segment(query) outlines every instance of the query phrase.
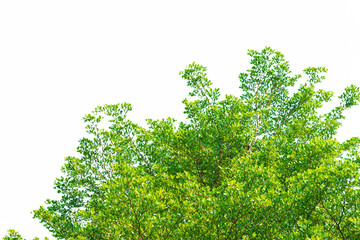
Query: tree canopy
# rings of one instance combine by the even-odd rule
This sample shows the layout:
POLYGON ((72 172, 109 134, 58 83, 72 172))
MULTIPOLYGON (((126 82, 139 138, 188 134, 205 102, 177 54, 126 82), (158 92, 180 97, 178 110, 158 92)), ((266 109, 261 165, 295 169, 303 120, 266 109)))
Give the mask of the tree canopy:
POLYGON ((360 138, 355 137, 340 143, 335 137, 344 117, 344 111, 360 102, 360 88, 351 84, 340 97, 340 104, 325 114, 320 114, 319 109, 334 96, 333 92, 317 88, 317 84, 325 79, 324 74, 327 70, 322 67, 310 67, 305 69, 303 75, 292 75, 288 63, 280 52, 267 47, 260 51, 251 50, 247 53, 251 58, 251 69, 239 75, 241 96, 225 95, 222 99, 218 88, 214 88, 206 73, 207 68, 193 62, 180 74, 190 88, 189 99, 184 99, 186 121, 177 121, 172 118, 157 120, 147 119, 147 126, 143 127, 127 119, 127 113, 133 109, 129 103, 99 106, 84 118, 89 136, 81 139, 77 150, 81 157, 66 157, 62 176, 56 179, 54 187, 60 195, 59 200, 49 200, 32 214, 58 239, 360 239, 360 206, 359 177, 360 159, 359 150, 360 138), (108 127, 103 126, 105 121, 109 122, 108 127))

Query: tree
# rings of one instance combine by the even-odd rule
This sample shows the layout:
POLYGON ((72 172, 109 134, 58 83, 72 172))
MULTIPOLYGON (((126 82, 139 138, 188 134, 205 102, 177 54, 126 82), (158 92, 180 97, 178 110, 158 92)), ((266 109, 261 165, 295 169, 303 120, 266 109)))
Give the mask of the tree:
POLYGON ((67 157, 62 176, 55 181, 55 188, 61 196, 61 200, 47 200, 46 205, 32 212, 57 239, 360 239, 360 208, 359 177, 360 157, 359 152, 360 138, 355 137, 343 142, 336 141, 335 136, 344 116, 343 112, 360 102, 360 92, 358 87, 351 85, 339 97, 342 103, 326 114, 321 114, 317 111, 334 96, 333 92, 315 88, 316 84, 323 80, 326 69, 321 67, 310 67, 304 70, 305 78, 300 75, 291 75, 288 63, 280 52, 267 47, 261 51, 249 51, 252 68, 239 76, 241 96, 226 95, 221 101, 219 89, 211 87, 212 83, 206 76, 206 67, 193 63, 180 73, 191 89, 190 99, 184 99, 186 121, 177 122, 171 118, 159 120, 147 119, 147 127, 142 127, 127 119, 127 113, 132 109, 130 104, 103 105, 84 117, 89 137, 80 139, 77 150, 81 157, 67 157), (290 91, 299 80, 303 81, 292 95, 290 91), (108 128, 101 127, 105 119, 111 123, 108 128))

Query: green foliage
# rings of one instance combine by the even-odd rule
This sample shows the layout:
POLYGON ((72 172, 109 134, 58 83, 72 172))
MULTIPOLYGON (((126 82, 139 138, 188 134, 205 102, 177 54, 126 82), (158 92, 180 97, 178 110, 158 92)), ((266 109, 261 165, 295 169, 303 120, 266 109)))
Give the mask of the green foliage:
POLYGON ((78 150, 81 158, 67 157, 62 176, 55 181, 55 188, 61 196, 61 200, 47 200, 45 205, 34 211, 34 216, 59 239, 360 239, 359 147, 360 139, 356 137, 342 143, 334 138, 345 110, 360 103, 359 87, 349 86, 340 97, 341 104, 326 114, 317 113, 324 103, 330 101, 333 95, 330 91, 316 89, 315 85, 324 79, 325 68, 308 68, 304 70, 305 78, 300 75, 291 76, 288 63, 280 53, 268 47, 261 51, 249 51, 252 66, 250 70, 239 75, 241 96, 226 95, 221 101, 219 88, 211 88, 212 83, 207 77, 205 67, 192 63, 180 74, 191 89, 190 99, 183 100, 187 121, 179 122, 171 118, 159 120, 148 119, 146 129, 127 119, 127 114, 131 109, 131 104, 103 105, 84 117, 89 137, 80 140, 78 150), (299 79, 304 80, 292 95, 289 91, 299 79), (110 128, 99 127, 105 118, 110 121, 110 128))
MULTIPOLYGON (((16 231, 13 229, 11 229, 7 231, 8 233, 7 235, 3 237, 3 240, 26 240, 24 239, 23 239, 21 235, 16 231)), ((33 240, 40 240, 38 239, 40 238, 37 237, 33 238, 33 240)), ((45 236, 44 240, 48 240, 47 236, 46 238, 45 236)))
POLYGON ((8 233, 7 235, 3 237, 3 240, 23 240, 23 239, 19 233, 13 229, 11 229, 7 231, 8 233))

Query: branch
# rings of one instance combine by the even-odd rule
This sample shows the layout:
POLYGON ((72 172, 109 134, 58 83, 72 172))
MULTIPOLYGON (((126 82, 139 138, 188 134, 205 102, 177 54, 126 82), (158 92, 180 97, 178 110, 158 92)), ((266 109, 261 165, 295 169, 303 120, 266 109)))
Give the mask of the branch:
MULTIPOLYGON (((265 215, 266 211, 264 211, 260 217, 259 216, 258 221, 253 223, 249 229, 246 230, 249 231, 256 226, 261 223, 263 219, 261 218, 265 215)), ((270 214, 266 217, 265 218, 266 220, 269 216, 270 218, 270 214)), ((239 237, 241 237, 246 233, 244 233, 239 237)), ((246 226, 249 224, 244 225, 246 226)))
POLYGON ((179 148, 178 150, 184 154, 186 158, 187 157, 193 165, 195 165, 197 172, 198 172, 199 180, 203 185, 205 185, 204 181, 202 177, 201 171, 199 170, 198 166, 192 159, 183 149, 179 148))
POLYGON ((226 128, 225 132, 223 136, 220 144, 219 147, 218 161, 217 174, 216 179, 214 183, 216 185, 220 177, 220 169, 222 154, 222 147, 224 143, 224 140, 226 136, 227 132, 228 131, 231 119, 231 117, 229 117, 229 120, 226 126, 226 128))
POLYGON ((335 219, 330 213, 327 208, 326 209, 323 203, 324 202, 321 202, 322 207, 324 208, 328 215, 329 215, 336 225, 343 239, 346 239, 343 234, 339 225, 339 224, 335 219))
POLYGON ((289 119, 298 109, 302 103, 302 101, 299 101, 299 104, 291 111, 289 113, 285 118, 278 126, 274 133, 274 135, 276 135, 278 130, 279 130, 279 128, 283 125, 285 121, 289 119))
MULTIPOLYGON (((257 137, 257 133, 258 129, 259 126, 262 118, 262 114, 260 117, 259 116, 256 124, 255 135, 251 143, 247 152, 247 154, 250 152, 254 144, 257 137)), ((271 102, 269 98, 269 100, 267 104, 264 109, 265 109, 269 106, 271 102)), ((271 99, 271 96, 270 97, 271 99)))
MULTIPOLYGON (((257 137, 257 134, 258 128, 262 118, 262 114, 259 118, 259 116, 257 116, 258 119, 256 124, 255 135, 250 145, 249 146, 248 150, 246 154, 250 153, 251 150, 254 144, 257 137)), ((274 93, 275 86, 273 86, 271 90, 269 98, 267 104, 264 108, 264 110, 269 107, 271 103, 272 97, 274 93)), ((255 96, 255 100, 257 97, 258 93, 260 86, 259 86, 262 80, 262 73, 260 73, 261 77, 261 78, 258 84, 255 96)), ((258 106, 257 104, 256 109, 257 111, 258 106)))
MULTIPOLYGON (((101 153, 103 160, 104 163, 106 160, 104 153, 104 148, 102 139, 99 136, 98 140, 99 138, 101 149, 101 153)), ((104 169, 108 175, 110 179, 113 179, 113 175, 111 171, 107 170, 106 165, 107 164, 100 164, 104 169)))
POLYGON ((128 133, 127 136, 130 140, 132 144, 135 148, 137 152, 142 159, 146 164, 149 170, 151 175, 155 177, 155 175, 152 170, 151 166, 147 159, 145 159, 143 155, 142 156, 141 152, 136 145, 133 140, 131 136, 130 137, 130 133, 128 133))
POLYGON ((309 219, 311 215, 315 209, 316 207, 322 199, 320 198, 318 198, 314 206, 308 215, 306 219, 306 220, 310 220, 309 219))
MULTIPOLYGON (((146 239, 146 236, 143 235, 141 231, 141 228, 139 219, 138 219, 136 211, 132 203, 131 198, 132 197, 128 196, 129 202, 130 205, 135 217, 138 227, 137 226, 136 230, 141 238, 142 240, 146 239)), ((129 190, 129 186, 128 189, 129 193, 130 192, 129 190)))
POLYGON ((203 94, 206 98, 212 108, 213 105, 208 96, 206 93, 206 91, 201 81, 200 85, 201 83, 201 89, 200 89, 203 94))
POLYGON ((181 221, 182 217, 178 217, 180 218, 177 220, 169 231, 167 235, 166 235, 164 239, 166 240, 170 235, 172 232, 175 226, 181 221))
POLYGON ((247 199, 245 199, 241 204, 237 213, 235 220, 233 220, 230 228, 229 231, 228 235, 226 239, 229 239, 230 236, 234 225, 236 224, 239 218, 240 213, 243 205, 244 205, 247 199))
POLYGON ((341 211, 341 215, 339 220, 339 224, 340 224, 342 219, 344 215, 346 202, 346 196, 345 194, 344 199, 341 211))
MULTIPOLYGON (((194 166, 195 165, 198 172, 199 178, 200 178, 202 183, 205 184, 202 176, 202 172, 200 171, 198 167, 200 163, 201 147, 201 141, 199 132, 197 128, 198 122, 197 124, 196 114, 194 117, 195 124, 194 128, 196 131, 197 136, 198 140, 198 146, 199 150, 198 155, 196 162, 194 162, 194 166)), ((191 159, 190 157, 189 159, 191 159)))

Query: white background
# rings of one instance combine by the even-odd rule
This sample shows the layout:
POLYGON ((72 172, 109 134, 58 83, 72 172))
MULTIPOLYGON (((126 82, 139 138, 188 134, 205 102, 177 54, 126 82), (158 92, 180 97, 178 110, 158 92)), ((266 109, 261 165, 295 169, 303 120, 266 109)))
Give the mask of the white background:
MULTIPOLYGON (((98 105, 125 102, 132 102, 134 109, 130 116, 135 122, 144 123, 144 118, 160 118, 171 116, 178 119, 183 118, 183 106, 181 102, 188 94, 186 83, 177 73, 194 61, 208 67, 209 78, 225 93, 239 94, 237 75, 249 68, 249 58, 246 54, 248 49, 262 50, 266 45, 282 52, 289 61, 294 74, 309 66, 326 66, 329 70, 323 88, 334 91, 338 96, 345 86, 352 84, 360 85, 359 69, 360 65, 360 18, 358 1, 305 0, 297 1, 225 1, 185 1, 157 1, 153 0, 139 1, 84 1, 68 0, 56 1, 0 0, 0 237, 4 236, 8 228, 15 228, 26 238, 50 236, 49 232, 29 213, 42 205, 47 198, 57 198, 52 182, 60 175, 60 167, 65 156, 75 155, 78 141, 85 133, 81 118, 98 105)), ((358 124, 360 117, 360 107, 356 106, 349 112, 338 137, 341 141, 352 136, 360 136, 358 124)))

